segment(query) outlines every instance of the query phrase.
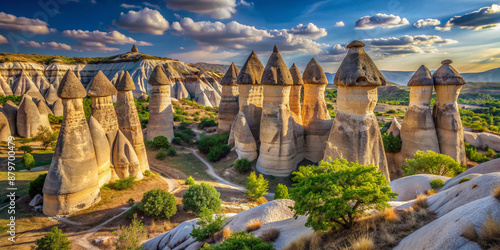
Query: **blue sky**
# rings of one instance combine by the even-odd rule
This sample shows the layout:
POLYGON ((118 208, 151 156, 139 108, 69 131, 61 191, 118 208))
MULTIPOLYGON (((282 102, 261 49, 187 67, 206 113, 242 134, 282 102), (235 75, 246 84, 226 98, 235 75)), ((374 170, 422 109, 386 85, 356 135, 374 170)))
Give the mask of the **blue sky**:
POLYGON ((316 58, 327 72, 335 72, 346 52, 345 45, 355 39, 363 41, 366 49, 381 70, 416 70, 422 63, 435 70, 443 59, 453 59, 455 67, 461 72, 475 72, 500 67, 500 1, 466 0, 391 0, 387 1, 333 0, 312 1, 284 0, 273 1, 247 0, 150 0, 146 1, 64 0, 48 0, 34 1, 18 0, 14 1, 4 1, 0 7, 0 51, 5 52, 48 54, 85 57, 92 56, 110 56, 128 51, 136 43, 142 53, 173 58, 189 62, 210 62, 227 64, 234 61, 238 65, 242 65, 251 50, 255 50, 265 65, 274 44, 277 44, 287 64, 295 63, 302 69, 312 57, 316 58))

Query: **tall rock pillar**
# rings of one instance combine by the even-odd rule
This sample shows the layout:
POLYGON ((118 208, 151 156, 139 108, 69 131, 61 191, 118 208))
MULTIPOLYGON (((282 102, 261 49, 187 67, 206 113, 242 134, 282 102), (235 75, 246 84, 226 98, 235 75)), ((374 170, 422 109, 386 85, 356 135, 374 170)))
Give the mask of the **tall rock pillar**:
POLYGON ((239 95, 237 83, 236 84, 239 71, 233 62, 220 82, 222 86, 222 91, 221 102, 219 107, 219 111, 218 132, 221 133, 228 132, 231 130, 231 126, 235 118, 239 111, 239 104, 238 97, 239 95))
POLYGON ((303 155, 305 141, 304 140, 304 132, 302 115, 301 96, 301 91, 303 86, 303 82, 302 77, 298 68, 294 63, 290 68, 290 72, 293 80, 293 84, 291 87, 289 102, 290 109, 294 124, 295 141, 296 145, 297 153, 297 160, 301 160, 304 158, 303 155))
POLYGON ((170 141, 174 138, 173 131, 173 126, 174 124, 170 88, 170 82, 160 66, 156 66, 150 76, 148 83, 153 86, 149 103, 149 108, 150 114, 147 129, 146 140, 152 140, 158 136, 166 136, 170 141))
POLYGON ((372 164, 378 167, 387 180, 390 180, 388 168, 379 126, 376 117, 373 112, 378 99, 377 87, 386 85, 386 80, 379 71, 374 63, 362 47, 366 46, 361 41, 353 41, 346 47, 349 49, 346 56, 343 60, 334 78, 334 82, 338 87, 337 102, 338 110, 332 126, 325 151, 324 160, 339 158, 343 158, 350 162, 358 161, 360 164, 367 165, 372 164))

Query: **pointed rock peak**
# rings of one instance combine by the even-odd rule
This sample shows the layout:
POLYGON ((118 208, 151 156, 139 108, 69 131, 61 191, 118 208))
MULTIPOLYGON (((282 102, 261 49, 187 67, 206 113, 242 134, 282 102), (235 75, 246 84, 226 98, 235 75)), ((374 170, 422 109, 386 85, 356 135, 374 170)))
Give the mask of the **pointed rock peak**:
POLYGON ((134 52, 138 53, 139 51, 136 45, 134 44, 131 49, 131 52, 134 52))
POLYGON ((293 80, 289 70, 281 56, 278 50, 276 45, 269 59, 262 75, 261 83, 264 85, 293 85, 293 80))
POLYGON ((462 85, 466 84, 466 82, 460 74, 451 66, 452 60, 444 60, 443 62, 442 60, 442 65, 433 73, 432 77, 435 85, 462 85))
POLYGON ((221 85, 225 85, 229 86, 236 85, 239 72, 240 72, 239 70, 233 62, 228 69, 226 73, 220 82, 221 85))
POLYGON ((328 81, 326 76, 322 68, 318 62, 317 62, 313 57, 307 65, 304 71, 303 78, 304 83, 308 84, 327 85, 328 81))
POLYGON ((169 80, 165 74, 161 66, 159 65, 157 65, 153 70, 149 78, 148 83, 152 85, 170 85, 170 81, 169 80))
POLYGON ((88 92, 88 96, 93 97, 103 97, 115 95, 117 94, 117 90, 116 89, 111 83, 107 77, 105 76, 103 72, 99 70, 92 80, 89 84, 87 92, 88 92))
POLYGON ((257 55, 253 50, 252 52, 241 69, 241 70, 238 76, 237 83, 238 84, 261 84, 261 80, 264 69, 264 67, 260 60, 259 60, 257 55))
POLYGON ((335 85, 340 86, 386 86, 386 80, 367 53, 363 49, 364 44, 358 41, 353 41, 347 46, 349 49, 346 56, 343 60, 335 76, 334 81, 335 85))
POLYGON ((83 98, 88 95, 87 94, 82 84, 76 76, 73 71, 69 70, 67 70, 67 71, 63 77, 59 84, 59 87, 57 91, 57 94, 59 98, 68 99, 72 99, 83 98))
POLYGON ((293 85, 303 85, 303 81, 299 70, 297 66, 296 66, 294 62, 293 64, 290 68, 290 72, 293 80, 293 85))
POLYGON ((387 135, 388 134, 392 133, 394 136, 399 136, 400 134, 401 125, 400 124, 397 120, 396 117, 393 117, 393 121, 392 121, 391 125, 387 131, 387 135))
POLYGON ((409 81, 407 85, 410 86, 425 86, 434 85, 434 82, 431 75, 429 70, 426 66, 422 65, 421 65, 418 70, 417 70, 409 81))
POLYGON ((120 76, 115 86, 115 88, 119 91, 130 91, 135 89, 135 85, 133 80, 129 73, 129 72, 124 70, 121 74, 121 79, 120 76))
POLYGON ((91 115, 89 118, 88 123, 90 131, 97 130, 102 130, 104 131, 101 124, 91 115))

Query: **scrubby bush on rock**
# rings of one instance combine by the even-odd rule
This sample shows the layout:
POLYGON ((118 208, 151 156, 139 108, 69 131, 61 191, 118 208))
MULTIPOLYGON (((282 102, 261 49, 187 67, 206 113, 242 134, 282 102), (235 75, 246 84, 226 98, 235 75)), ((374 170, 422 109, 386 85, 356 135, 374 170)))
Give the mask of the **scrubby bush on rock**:
POLYGON ((198 228, 193 225, 193 229, 190 235, 197 239, 197 241, 204 241, 212 235, 221 230, 223 225, 227 218, 224 214, 218 214, 214 217, 213 211, 205 207, 204 206, 199 214, 199 218, 197 222, 198 228))
POLYGON ((148 216, 159 218, 169 218, 176 214, 177 210, 176 200, 173 194, 172 194, 160 189, 154 189, 144 193, 144 194, 140 204, 140 210, 144 212, 148 216))
POLYGON ((465 170, 465 167, 463 166, 448 155, 440 154, 433 151, 429 151, 425 152, 421 151, 416 151, 418 152, 414 155, 414 159, 406 159, 407 164, 402 166, 402 170, 403 169, 406 176, 418 174, 429 174, 447 176, 452 177, 459 174, 465 170))
POLYGON ((182 202, 184 211, 191 211, 196 214, 198 214, 203 210, 201 209, 205 207, 213 211, 218 211, 221 207, 222 202, 220 198, 220 193, 212 186, 204 182, 200 183, 202 184, 196 185, 191 185, 188 190, 184 195, 182 202))
POLYGON ((224 250, 245 249, 268 250, 273 250, 275 249, 272 243, 267 243, 263 242, 260 238, 255 237, 254 235, 244 231, 234 233, 227 239, 222 243, 211 246, 208 244, 206 244, 200 249, 205 250, 224 250))
POLYGON ((394 136, 391 131, 391 133, 387 134, 387 133, 382 134, 382 136, 384 147, 385 152, 390 153, 396 153, 400 151, 401 149, 402 143, 401 139, 397 136, 394 136))
POLYGON ((441 179, 435 179, 430 181, 430 185, 433 189, 437 189, 443 186, 444 186, 444 181, 441 179))
POLYGON ((277 186, 275 191, 274 200, 281 199, 289 199, 289 195, 287 186, 283 184, 279 183, 277 186))
POLYGON ((47 174, 41 174, 34 180, 29 183, 29 194, 31 198, 33 198, 38 194, 44 195, 43 194, 42 189, 43 191, 44 182, 46 178, 47 174))

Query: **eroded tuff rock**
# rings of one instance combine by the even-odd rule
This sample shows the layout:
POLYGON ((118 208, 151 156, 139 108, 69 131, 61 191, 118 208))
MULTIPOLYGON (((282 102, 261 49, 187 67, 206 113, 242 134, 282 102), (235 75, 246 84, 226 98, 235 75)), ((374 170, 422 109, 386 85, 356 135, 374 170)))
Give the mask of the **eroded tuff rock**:
POLYGON ((305 141, 304 140, 304 131, 302 115, 301 98, 301 90, 304 84, 299 70, 297 66, 294 63, 290 68, 290 72, 293 80, 293 84, 291 87, 289 102, 290 109, 294 124, 295 138, 296 147, 297 151, 297 159, 301 159, 305 156, 303 154, 305 141))
POLYGON ((44 100, 44 98, 37 87, 36 86, 33 82, 31 78, 24 69, 23 69, 19 75, 14 81, 12 85, 12 90, 13 94, 18 96, 22 96, 25 94, 27 94, 38 101, 40 100, 44 100))
POLYGON ((387 131, 387 134, 392 134, 394 136, 399 137, 400 135, 401 125, 396 118, 397 117, 393 117, 393 119, 389 128, 387 131))
POLYGON ((132 144, 140 164, 142 172, 149 170, 149 165, 143 138, 142 127, 135 104, 135 103, 132 91, 135 87, 134 83, 128 71, 122 71, 120 79, 115 86, 118 91, 116 106, 116 111, 118 119, 119 129, 132 144))
POLYGON ((54 103, 52 106, 52 111, 55 117, 56 116, 63 116, 63 108, 62 99, 58 98, 54 103))
POLYGON ((104 130, 98 121, 92 116, 89 117, 88 124, 92 140, 96 158, 98 173, 99 185, 100 187, 112 180, 114 175, 113 169, 111 167, 111 151, 109 143, 104 130))
POLYGON ((239 102, 238 98, 239 94, 237 83, 237 78, 239 73, 239 69, 238 69, 233 62, 219 84, 223 85, 222 86, 222 91, 221 102, 219 107, 218 126, 218 132, 222 133, 230 131, 235 118, 239 111, 239 102))
POLYGON ((13 95, 12 89, 11 88, 9 84, 7 84, 7 83, 1 76, 0 79, 0 89, 1 87, 4 94, 5 95, 13 95))
POLYGON ((53 105, 59 98, 57 96, 57 89, 52 85, 50 85, 47 90, 44 96, 44 97, 46 101, 49 105, 53 105))
POLYGON ((153 87, 149 103, 149 110, 150 114, 147 129, 146 140, 152 140, 158 136, 165 136, 171 141, 173 137, 173 123, 174 125, 170 89, 170 81, 159 66, 156 66, 150 76, 148 81, 153 87))
POLYGON ((179 100, 187 98, 187 99, 191 98, 189 93, 185 87, 183 82, 182 81, 182 77, 169 63, 165 70, 165 75, 169 78, 171 85, 171 97, 175 98, 179 100))
POLYGON ((37 106, 33 100, 32 97, 26 94, 22 97, 17 114, 17 132, 21 137, 30 138, 34 137, 38 132, 38 128, 44 125, 40 114, 37 106))
POLYGON ((241 110, 236 117, 232 125, 230 134, 228 142, 229 145, 233 145, 237 154, 239 159, 243 158, 247 158, 249 161, 253 161, 257 159, 258 155, 257 150, 257 144, 252 134, 246 118, 244 113, 241 110))
POLYGON ((324 160, 339 158, 344 158, 350 162, 358 161, 360 164, 367 165, 372 164, 379 167, 382 174, 389 180, 390 178, 384 148, 378 123, 373 111, 378 99, 377 90, 377 86, 387 85, 385 79, 381 74, 371 59, 366 53, 363 48, 364 44, 359 41, 353 41, 347 46, 349 49, 337 72, 334 79, 334 83, 338 86, 338 96, 337 100, 338 110, 332 126, 324 156, 324 160))
POLYGON ((117 175, 121 179, 126 178, 132 176, 139 180, 143 178, 141 167, 139 163, 139 160, 133 146, 120 130, 118 131, 113 148, 113 159, 114 169, 117 175))
POLYGON ((64 113, 56 148, 53 157, 44 185, 43 192, 44 196, 43 209, 44 214, 52 216, 69 214, 89 207, 100 200, 98 173, 95 151, 90 131, 87 123, 85 117, 82 98, 86 97, 86 92, 83 86, 73 72, 68 70, 61 81, 58 91, 58 96, 63 99, 64 113))
POLYGON ((7 118, 2 111, 1 113, 0 111, 0 141, 8 141, 8 137, 11 136, 11 132, 8 119, 7 118))
POLYGON ((455 69, 450 64, 453 62, 450 60, 445 60, 440 67, 436 70, 432 76, 435 84, 436 98, 433 115, 441 153, 448 155, 462 164, 466 164, 466 156, 465 152, 463 128, 458 108, 457 100, 460 90, 465 83, 465 81, 455 69))
POLYGON ((7 118, 9 123, 9 125, 11 132, 12 135, 17 135, 17 114, 19 109, 17 105, 13 102, 9 100, 4 105, 2 109, 2 111, 7 118))
POLYGON ((302 159, 297 159, 297 151, 294 133, 294 124, 289 105, 289 99, 291 87, 293 80, 288 68, 281 57, 276 46, 275 46, 262 75, 263 95, 264 97, 263 102, 262 115, 260 123, 260 151, 256 166, 259 171, 269 175, 282 176, 286 176, 295 170, 297 162, 302 159))
POLYGON ((307 65, 303 75, 304 87, 304 98, 302 115, 304 130, 305 140, 304 157, 313 162, 318 162, 323 158, 330 130, 332 126, 331 118, 327 109, 324 97, 324 92, 328 81, 323 70, 317 61, 313 57, 307 65))

